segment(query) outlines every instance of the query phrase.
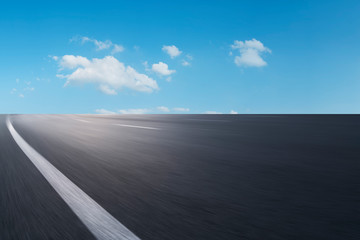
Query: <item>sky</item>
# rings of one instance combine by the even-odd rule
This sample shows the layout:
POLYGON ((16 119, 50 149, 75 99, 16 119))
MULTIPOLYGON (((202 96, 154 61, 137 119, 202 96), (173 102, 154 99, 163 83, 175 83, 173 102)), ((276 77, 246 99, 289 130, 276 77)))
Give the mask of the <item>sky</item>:
POLYGON ((0 113, 83 114, 113 114, 164 113, 168 114, 207 113, 241 114, 360 113, 360 0, 307 0, 297 1, 223 0, 121 1, 103 1, 8 1, 0 7, 0 73, 0 113))

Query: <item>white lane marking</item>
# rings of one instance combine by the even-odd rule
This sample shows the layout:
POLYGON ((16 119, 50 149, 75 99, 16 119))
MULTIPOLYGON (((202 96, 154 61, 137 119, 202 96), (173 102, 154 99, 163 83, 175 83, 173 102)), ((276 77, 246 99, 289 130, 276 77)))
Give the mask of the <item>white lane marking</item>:
POLYGON ((80 119, 74 119, 74 120, 87 123, 91 123, 92 122, 80 119))
POLYGON ((132 125, 118 124, 114 124, 112 125, 124 127, 135 128, 145 129, 154 130, 161 130, 158 128, 149 127, 141 126, 132 125))
POLYGON ((19 135, 8 118, 6 122, 9 130, 15 141, 26 155, 32 162, 56 191, 92 233, 99 240, 119 239, 134 240, 140 240, 139 238, 118 221, 83 191, 72 182, 34 149, 19 135))

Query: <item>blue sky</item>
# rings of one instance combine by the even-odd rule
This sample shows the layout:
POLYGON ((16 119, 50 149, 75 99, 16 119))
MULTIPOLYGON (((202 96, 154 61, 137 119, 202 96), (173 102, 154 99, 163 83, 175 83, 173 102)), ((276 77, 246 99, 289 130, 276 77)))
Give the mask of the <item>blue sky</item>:
POLYGON ((14 1, 3 3, 0 12, 1 45, 0 64, 0 113, 203 113, 207 112, 236 113, 360 113, 360 1, 284 1, 193 1, 183 0, 179 1, 40 1, 30 2, 14 1))

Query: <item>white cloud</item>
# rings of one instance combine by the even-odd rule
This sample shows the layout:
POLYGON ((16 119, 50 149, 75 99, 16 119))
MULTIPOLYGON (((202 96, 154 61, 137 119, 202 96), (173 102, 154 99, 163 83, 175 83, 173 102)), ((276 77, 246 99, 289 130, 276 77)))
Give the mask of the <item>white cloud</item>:
POLYGON ((144 114, 150 112, 150 110, 148 109, 125 109, 121 110, 118 110, 119 113, 124 114, 144 114))
POLYGON ((160 62, 157 64, 153 64, 152 66, 152 70, 157 73, 164 76, 168 76, 176 72, 176 70, 169 70, 168 65, 166 63, 160 62))
POLYGON ((183 59, 181 62, 182 65, 186 67, 187 66, 191 66, 191 62, 193 59, 193 57, 191 55, 187 54, 186 57, 187 60, 183 59))
POLYGON ((73 72, 66 75, 62 74, 58 74, 57 77, 67 79, 65 86, 74 83, 84 84, 89 83, 98 84, 100 89, 105 93, 112 95, 116 94, 116 91, 124 88, 128 88, 136 91, 149 92, 159 89, 156 81, 144 74, 139 73, 131 67, 125 65, 112 56, 107 56, 101 59, 97 58, 90 60, 81 56, 66 55, 61 58, 60 63, 61 70, 68 69, 73 70, 73 72))
POLYGON ((151 72, 151 69, 149 67, 148 61, 144 61, 146 62, 143 62, 143 66, 145 67, 145 71, 147 72, 151 72))
POLYGON ((237 114, 239 113, 233 110, 232 111, 231 109, 230 114, 237 114))
POLYGON ((174 45, 170 46, 166 46, 164 45, 162 49, 165 52, 169 55, 172 59, 180 55, 181 55, 182 51, 181 51, 174 45))
POLYGON ((113 45, 111 41, 109 40, 104 41, 92 40, 97 48, 97 50, 101 50, 108 49, 113 45))
POLYGON ((192 60, 193 60, 193 56, 189 54, 186 55, 187 59, 192 60))
POLYGON ((11 89, 10 94, 17 94, 20 98, 24 98, 25 97, 25 93, 32 92, 36 89, 35 88, 31 86, 31 81, 22 81, 21 84, 19 79, 16 79, 16 82, 18 86, 18 88, 12 88, 12 91, 11 89))
POLYGON ((206 111, 202 114, 223 114, 221 112, 211 111, 206 111))
POLYGON ((185 60, 183 60, 182 63, 183 66, 190 66, 191 65, 190 62, 189 62, 185 60))
POLYGON ((33 87, 27 87, 22 90, 26 91, 33 91, 36 89, 33 87))
POLYGON ((99 90, 108 95, 117 95, 117 94, 116 90, 115 90, 111 88, 107 85, 100 85, 99 88, 99 90))
POLYGON ((117 113, 115 112, 104 109, 97 109, 94 111, 98 114, 101 114, 112 115, 117 113))
POLYGON ((264 59, 260 56, 265 53, 271 53, 271 50, 266 47, 259 41, 255 39, 250 40, 242 41, 235 40, 233 45, 230 46, 235 50, 238 49, 240 53, 240 56, 235 56, 235 61, 234 61, 237 66, 254 67, 262 67, 267 65, 267 63, 263 60, 264 59))
POLYGON ((123 52, 124 51, 124 47, 120 45, 116 44, 114 44, 114 49, 113 47, 112 54, 114 54, 119 52, 123 52))
POLYGON ((49 58, 55 61, 58 61, 58 56, 48 55, 49 58))
POLYGON ((84 67, 87 66, 88 66, 92 63, 86 57, 70 55, 64 55, 61 59, 59 65, 63 68, 73 69, 80 66, 84 67))
MULTIPOLYGON (((77 36, 69 40, 72 41, 78 41, 80 40, 82 44, 86 43, 87 42, 92 42, 95 46, 97 51, 104 50, 112 48, 114 49, 110 52, 113 54, 124 51, 124 47, 120 45, 112 43, 112 41, 108 40, 102 41, 84 36, 81 37, 77 36)), ((55 58, 54 60, 56 60, 55 58)))
POLYGON ((191 110, 188 108, 173 108, 174 111, 183 112, 188 112, 191 110))
POLYGON ((161 111, 162 112, 170 112, 169 108, 168 108, 164 106, 160 106, 156 108, 158 109, 157 110, 161 111))
MULTIPOLYGON (((81 37, 82 44, 83 43, 88 42, 92 42, 96 46, 96 50, 101 50, 108 49, 113 45, 111 41, 109 40, 101 41, 87 37, 83 36, 85 37, 81 37)), ((73 39, 76 40, 76 38, 73 39)))

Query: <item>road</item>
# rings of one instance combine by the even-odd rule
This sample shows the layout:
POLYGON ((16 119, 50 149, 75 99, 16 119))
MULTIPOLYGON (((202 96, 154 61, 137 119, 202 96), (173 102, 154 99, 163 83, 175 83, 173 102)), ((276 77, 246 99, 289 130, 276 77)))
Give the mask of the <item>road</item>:
MULTIPOLYGON (((105 232, 115 230, 128 231, 122 239, 167 239, 171 240, 201 239, 360 239, 360 115, 0 115, 0 239, 107 239, 105 232)), ((113 239, 121 239, 117 234, 113 239)))

